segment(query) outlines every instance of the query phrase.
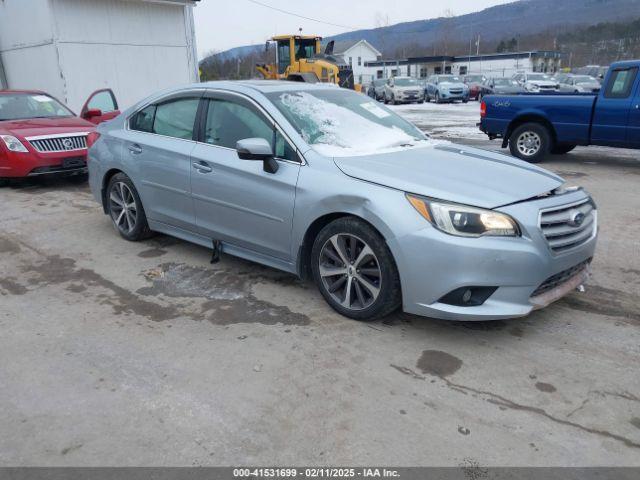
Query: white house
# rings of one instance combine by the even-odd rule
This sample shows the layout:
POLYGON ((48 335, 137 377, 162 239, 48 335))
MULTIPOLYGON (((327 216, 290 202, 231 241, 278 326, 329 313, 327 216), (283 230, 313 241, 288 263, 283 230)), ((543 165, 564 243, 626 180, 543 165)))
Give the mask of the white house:
POLYGON ((383 55, 375 47, 365 40, 349 41, 337 42, 334 46, 334 54, 344 57, 345 62, 352 66, 354 77, 355 83, 363 83, 363 80, 366 81, 366 76, 369 72, 365 65, 368 62, 376 61, 383 55))
POLYGON ((0 0, 0 88, 44 90, 66 103, 77 112, 91 92, 101 88, 112 88, 122 108, 126 108, 154 91, 174 85, 195 82, 198 78, 198 67, 192 9, 198 0, 0 0))

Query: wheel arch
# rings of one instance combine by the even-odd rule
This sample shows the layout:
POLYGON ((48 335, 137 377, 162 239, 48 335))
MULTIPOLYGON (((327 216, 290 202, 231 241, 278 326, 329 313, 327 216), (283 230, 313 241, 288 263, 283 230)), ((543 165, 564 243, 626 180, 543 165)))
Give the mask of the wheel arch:
POLYGON ((525 113, 515 118, 509 125, 503 139, 502 147, 505 148, 508 144, 510 138, 514 130, 526 123, 537 123, 543 126, 548 130, 551 137, 552 143, 551 147, 557 143, 557 133, 553 125, 544 115, 537 113, 525 113))
MULTIPOLYGON (((296 262, 296 267, 298 275, 301 279, 307 279, 311 278, 311 251, 316 237, 323 228, 330 223, 340 218, 349 217, 355 218, 365 223, 375 230, 383 239, 387 244, 389 231, 387 227, 373 222, 357 213, 344 211, 321 214, 307 226, 298 250, 296 262), (385 229, 387 234, 385 236, 385 229)), ((393 258, 393 251, 391 253, 393 258)))
POLYGON ((103 210, 105 214, 109 214, 107 199, 107 187, 112 177, 119 173, 127 174, 124 171, 118 168, 110 168, 104 175, 102 179, 101 192, 101 197, 103 210))

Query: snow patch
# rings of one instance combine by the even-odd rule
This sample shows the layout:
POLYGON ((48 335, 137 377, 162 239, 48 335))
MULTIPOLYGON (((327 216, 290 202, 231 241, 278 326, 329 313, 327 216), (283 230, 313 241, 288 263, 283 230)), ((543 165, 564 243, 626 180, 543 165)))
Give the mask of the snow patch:
MULTIPOLYGON (((306 92, 298 92, 294 94, 286 93, 280 97, 283 104, 297 117, 302 120, 303 125, 301 133, 305 141, 311 145, 321 155, 333 157, 356 156, 382 153, 436 144, 436 142, 426 139, 419 139, 410 135, 396 126, 386 126, 371 120, 355 112, 341 106, 320 99, 306 92)), ((363 112, 368 111, 381 119, 391 115, 373 103, 363 98, 362 104, 363 112)))

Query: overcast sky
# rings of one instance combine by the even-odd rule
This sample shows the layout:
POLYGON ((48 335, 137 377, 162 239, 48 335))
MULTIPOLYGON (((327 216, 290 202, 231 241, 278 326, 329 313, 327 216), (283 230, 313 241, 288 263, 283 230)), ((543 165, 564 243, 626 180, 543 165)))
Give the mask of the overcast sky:
POLYGON ((201 58, 209 51, 223 51, 234 47, 252 44, 262 44, 270 37, 276 34, 296 33, 299 28, 303 28, 303 33, 320 35, 324 37, 360 28, 375 28, 381 19, 388 15, 390 24, 439 17, 445 15, 448 10, 455 15, 475 12, 494 5, 508 3, 515 0, 451 0, 442 2, 430 0, 260 0, 260 3, 322 21, 343 26, 339 27, 295 17, 254 3, 250 0, 202 0, 194 10, 198 51, 201 58))

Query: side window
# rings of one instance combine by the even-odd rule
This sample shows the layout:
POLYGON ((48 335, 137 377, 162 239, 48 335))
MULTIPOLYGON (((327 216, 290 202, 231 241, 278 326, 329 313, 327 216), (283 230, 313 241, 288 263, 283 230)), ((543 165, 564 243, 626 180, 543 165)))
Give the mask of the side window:
POLYGON ((156 109, 156 105, 152 105, 145 108, 137 113, 131 118, 130 123, 130 129, 132 130, 146 132, 151 133, 153 130, 153 124, 155 116, 156 109))
POLYGON ((276 129, 275 138, 275 150, 274 148, 275 156, 278 158, 295 161, 299 161, 295 151, 281 133, 276 129))
POLYGON ((104 90, 96 93, 90 98, 87 104, 87 110, 98 109, 102 111, 102 113, 107 113, 112 112, 118 109, 117 104, 113 95, 110 90, 104 90))
POLYGON ((205 128, 204 142, 209 144, 234 149, 239 140, 250 138, 262 138, 268 141, 272 146, 276 157, 284 159, 298 161, 296 154, 284 137, 257 113, 251 109, 241 104, 225 100, 210 100, 205 128))
POLYGON ((161 135, 183 139, 192 139, 195 119, 199 102, 199 98, 186 98, 175 100, 157 105, 153 127, 153 133, 161 135))
POLYGON ((613 71, 605 90, 604 97, 607 98, 620 98, 620 99, 629 97, 638 72, 638 67, 618 70, 613 71))

